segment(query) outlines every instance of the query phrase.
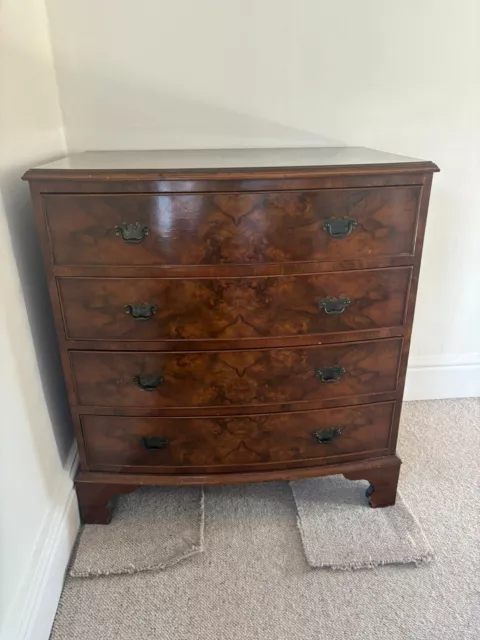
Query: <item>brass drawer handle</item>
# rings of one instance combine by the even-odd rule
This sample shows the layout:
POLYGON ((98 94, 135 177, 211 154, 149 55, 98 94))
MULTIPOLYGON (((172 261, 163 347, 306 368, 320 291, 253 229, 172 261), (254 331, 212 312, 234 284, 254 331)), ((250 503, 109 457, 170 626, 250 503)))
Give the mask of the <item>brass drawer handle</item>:
POLYGON ((316 376, 322 381, 320 382, 331 383, 338 382, 342 376, 346 373, 346 369, 344 367, 337 365, 334 366, 319 368, 316 369, 316 376))
POLYGON ((140 303, 136 304, 135 303, 131 304, 127 304, 124 308, 126 314, 131 315, 133 319, 138 320, 147 320, 151 319, 157 310, 157 305, 150 303, 140 303))
POLYGON ((319 308, 324 310, 325 313, 329 315, 338 315, 343 313, 347 307, 351 304, 351 300, 347 297, 340 297, 336 298, 332 297, 327 297, 319 302, 319 308))
POLYGON ((328 444, 334 441, 338 437, 340 436, 342 432, 339 428, 333 428, 329 429, 325 429, 316 431, 312 434, 316 440, 320 444, 328 444))
POLYGON ((130 244, 137 244, 143 241, 148 234, 149 230, 147 226, 140 226, 139 221, 134 224, 123 222, 121 224, 116 226, 115 229, 116 235, 121 237, 124 242, 130 244))
POLYGON ((134 382, 141 390, 149 392, 153 392, 163 383, 164 379, 161 375, 154 375, 139 375, 132 378, 134 382))
POLYGON ((165 448, 169 442, 168 439, 155 436, 150 437, 142 437, 141 440, 142 445, 149 451, 154 451, 161 450, 165 448))
POLYGON ((334 238, 343 238, 349 235, 352 231, 357 225, 357 221, 347 216, 343 218, 331 218, 326 220, 323 227, 324 230, 329 233, 330 236, 334 238))

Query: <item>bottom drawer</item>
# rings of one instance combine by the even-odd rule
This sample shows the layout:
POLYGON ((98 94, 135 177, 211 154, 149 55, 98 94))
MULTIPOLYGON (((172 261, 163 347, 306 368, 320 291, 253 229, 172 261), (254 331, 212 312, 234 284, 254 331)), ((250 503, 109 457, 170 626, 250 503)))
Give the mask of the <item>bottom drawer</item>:
POLYGON ((394 406, 394 401, 375 404, 277 414, 259 414, 243 416, 183 418, 142 417, 123 417, 84 415, 81 419, 88 466, 91 471, 113 471, 173 474, 178 473, 206 473, 311 466, 347 459, 385 455, 388 450, 394 406))

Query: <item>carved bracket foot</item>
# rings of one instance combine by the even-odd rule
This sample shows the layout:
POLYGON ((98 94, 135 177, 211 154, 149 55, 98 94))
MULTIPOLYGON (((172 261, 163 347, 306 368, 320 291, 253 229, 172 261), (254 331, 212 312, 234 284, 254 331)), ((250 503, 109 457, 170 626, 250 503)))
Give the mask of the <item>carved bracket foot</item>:
POLYGON ((366 493, 370 506, 376 508, 391 506, 395 504, 401 461, 396 456, 392 456, 389 462, 377 467, 344 473, 345 477, 350 480, 366 480, 371 483, 366 493))
POLYGON ((114 498, 119 495, 132 492, 137 489, 137 485, 105 484, 76 481, 76 490, 82 522, 86 524, 107 524, 111 521, 113 504, 114 498))

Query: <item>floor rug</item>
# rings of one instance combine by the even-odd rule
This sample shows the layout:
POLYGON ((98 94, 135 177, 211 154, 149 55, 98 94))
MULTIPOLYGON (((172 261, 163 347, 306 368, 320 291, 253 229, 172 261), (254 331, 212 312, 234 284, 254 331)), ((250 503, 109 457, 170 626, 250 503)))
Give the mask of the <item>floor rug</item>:
POLYGON ((298 514, 297 520, 307 561, 311 567, 338 569, 342 570, 372 568, 388 564, 426 564, 433 558, 433 552, 419 524, 400 494, 394 506, 374 509, 369 507, 365 494, 368 482, 351 482, 340 476, 297 481, 291 483, 298 514))
POLYGON ((129 494, 120 496, 114 509, 112 521, 109 525, 85 525, 80 534, 69 572, 72 577, 83 577, 131 573, 156 569, 163 569, 203 550, 203 534, 204 518, 203 493, 201 487, 146 487, 129 494))

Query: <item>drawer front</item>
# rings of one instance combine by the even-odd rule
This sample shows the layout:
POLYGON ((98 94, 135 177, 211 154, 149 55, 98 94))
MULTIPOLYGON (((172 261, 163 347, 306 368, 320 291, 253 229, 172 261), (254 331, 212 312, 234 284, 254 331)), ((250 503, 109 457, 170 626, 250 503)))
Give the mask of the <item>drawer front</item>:
POLYGON ((421 189, 417 186, 340 189, 266 193, 153 195, 106 194, 102 195, 44 195, 43 199, 54 259, 56 265, 198 265, 243 264, 326 261, 412 254, 421 189))
POLYGON ((395 391, 402 344, 402 338, 397 338, 329 346, 280 349, 210 352, 113 352, 71 351, 70 355, 79 405, 114 407, 205 407, 255 405, 314 401, 354 395, 395 391))
POLYGON ((397 268, 282 277, 208 279, 58 278, 58 284, 65 322, 66 336, 71 339, 110 340, 176 340, 265 338, 364 330, 403 325, 411 268, 397 268))
POLYGON ((94 416, 82 416, 82 429, 90 470, 107 471, 182 473, 214 472, 217 466, 220 473, 239 466, 259 468, 274 465, 291 466, 300 463, 315 465, 331 462, 336 459, 347 459, 359 454, 384 455, 388 450, 394 402, 314 411, 215 418, 161 418, 94 416))

